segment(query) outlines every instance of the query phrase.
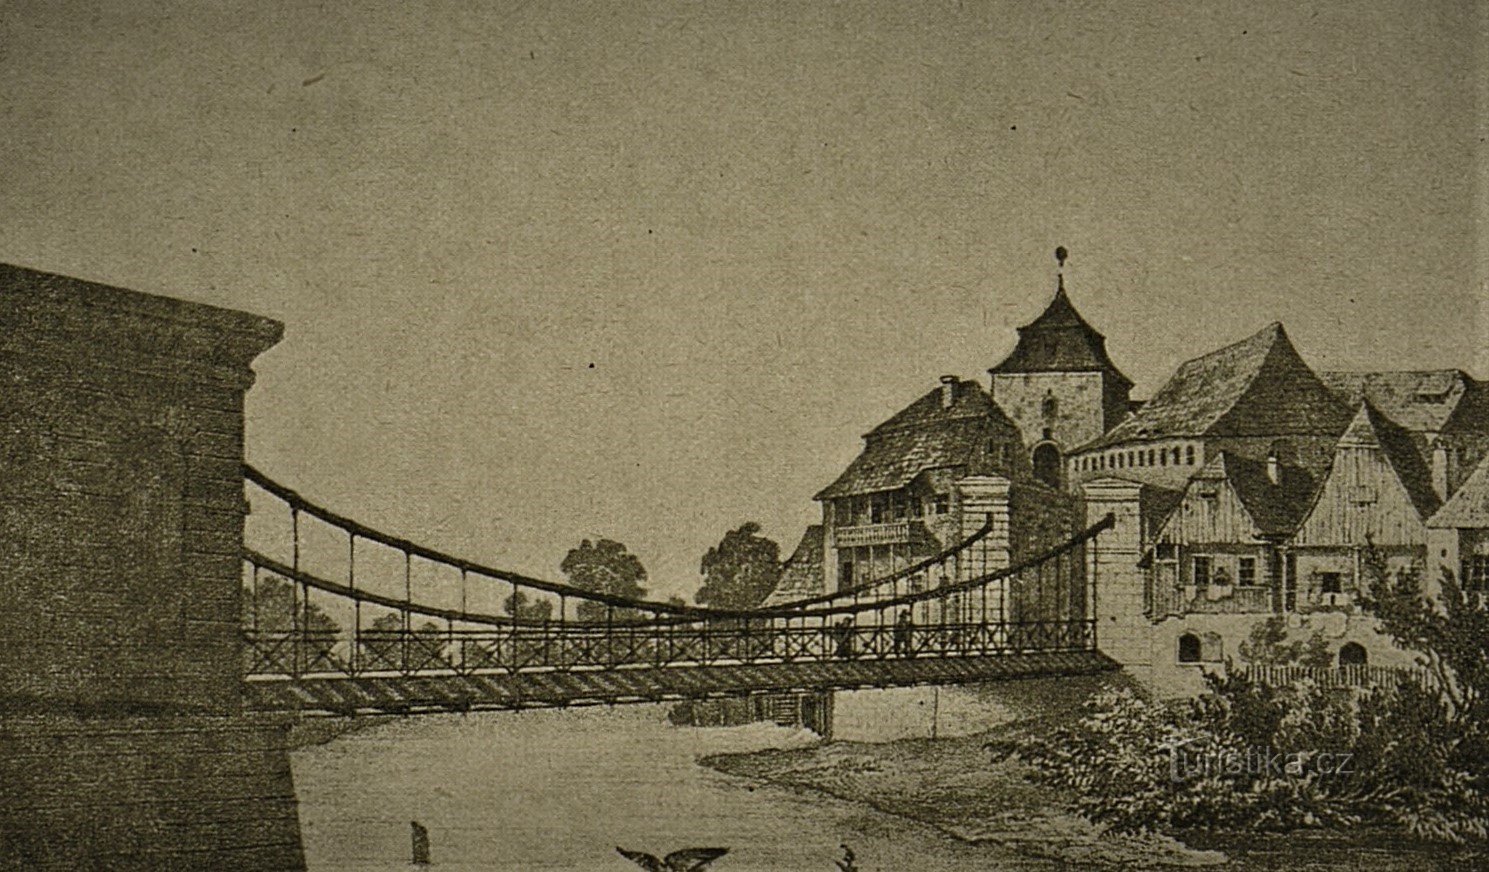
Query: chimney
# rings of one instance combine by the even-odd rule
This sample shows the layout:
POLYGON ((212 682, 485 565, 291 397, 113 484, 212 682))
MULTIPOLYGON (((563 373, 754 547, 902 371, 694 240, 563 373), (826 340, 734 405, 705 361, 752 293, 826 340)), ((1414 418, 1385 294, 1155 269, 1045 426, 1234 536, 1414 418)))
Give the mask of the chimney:
POLYGON ((1266 461, 1266 470, 1267 476, 1272 485, 1276 486, 1281 484, 1281 467, 1278 448, 1274 446, 1268 453, 1266 461))
POLYGON ((944 375, 940 377, 941 387, 941 403, 943 408, 950 408, 953 404, 955 397, 955 389, 958 381, 958 377, 954 375, 944 375))
POLYGON ((1442 441, 1438 440, 1433 443, 1431 458, 1431 480, 1433 489, 1441 500, 1445 501, 1448 497, 1448 451, 1442 441))

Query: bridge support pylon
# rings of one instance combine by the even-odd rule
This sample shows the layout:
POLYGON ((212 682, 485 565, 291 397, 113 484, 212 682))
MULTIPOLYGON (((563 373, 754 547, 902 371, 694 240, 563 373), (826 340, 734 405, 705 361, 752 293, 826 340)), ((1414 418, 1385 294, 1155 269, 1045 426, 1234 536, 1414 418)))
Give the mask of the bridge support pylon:
POLYGON ((1123 666, 1126 671, 1145 684, 1151 684, 1154 661, 1152 626, 1145 613, 1143 574, 1139 564, 1142 554, 1141 484, 1125 480, 1106 478, 1086 482, 1083 487, 1088 525, 1096 523, 1109 514, 1115 519, 1113 527, 1094 539, 1087 551, 1087 574, 1094 582, 1094 607, 1097 649, 1123 666))
POLYGON ((304 865, 283 721, 244 715, 241 699, 244 667, 241 627, 244 397, 253 379, 250 363, 281 338, 281 324, 254 316, 0 264, 0 625, 0 856, 24 869, 298 869, 304 865))

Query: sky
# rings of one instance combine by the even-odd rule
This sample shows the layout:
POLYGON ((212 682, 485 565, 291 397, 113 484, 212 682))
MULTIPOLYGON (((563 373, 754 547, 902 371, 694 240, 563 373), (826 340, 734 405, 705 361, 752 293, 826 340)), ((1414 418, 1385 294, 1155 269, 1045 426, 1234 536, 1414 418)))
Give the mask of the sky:
POLYGON ((1478 223, 1489 202, 1486 13, 1469 0, 1362 2, 678 2, 44 2, 0 0, 0 261, 267 315, 286 323, 285 340, 261 357, 248 403, 246 455, 266 473, 342 514, 464 557, 548 577, 580 538, 617 538, 643 558, 659 596, 695 589, 700 556, 730 528, 753 519, 788 552, 819 511, 810 498, 855 456, 862 434, 952 373, 982 379, 1054 293, 1054 246, 1066 245, 1069 294, 1146 397, 1183 361, 1281 320, 1309 363, 1329 370, 1458 367, 1489 376, 1489 251, 1478 223))

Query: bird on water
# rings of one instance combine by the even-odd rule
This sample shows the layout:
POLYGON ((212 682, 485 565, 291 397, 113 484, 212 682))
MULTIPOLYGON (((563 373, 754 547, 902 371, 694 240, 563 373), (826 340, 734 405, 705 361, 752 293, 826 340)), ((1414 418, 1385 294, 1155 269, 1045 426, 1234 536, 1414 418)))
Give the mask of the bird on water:
POLYGON ((649 872, 696 872, 704 869, 715 860, 728 853, 729 848, 691 848, 675 851, 660 859, 649 853, 628 850, 617 847, 619 853, 649 872))

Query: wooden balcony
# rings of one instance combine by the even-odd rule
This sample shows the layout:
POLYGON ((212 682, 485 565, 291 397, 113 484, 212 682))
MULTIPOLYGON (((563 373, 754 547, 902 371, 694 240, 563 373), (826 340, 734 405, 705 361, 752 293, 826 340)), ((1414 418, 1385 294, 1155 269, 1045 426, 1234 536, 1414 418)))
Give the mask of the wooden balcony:
POLYGON ((903 544, 911 542, 915 535, 919 521, 907 519, 885 523, 836 527, 833 531, 833 545, 840 548, 903 544))
POLYGON ((1228 585, 1209 588, 1200 588, 1184 602, 1183 611, 1192 614, 1244 614, 1269 613, 1273 611, 1272 590, 1266 586, 1239 586, 1228 585))

